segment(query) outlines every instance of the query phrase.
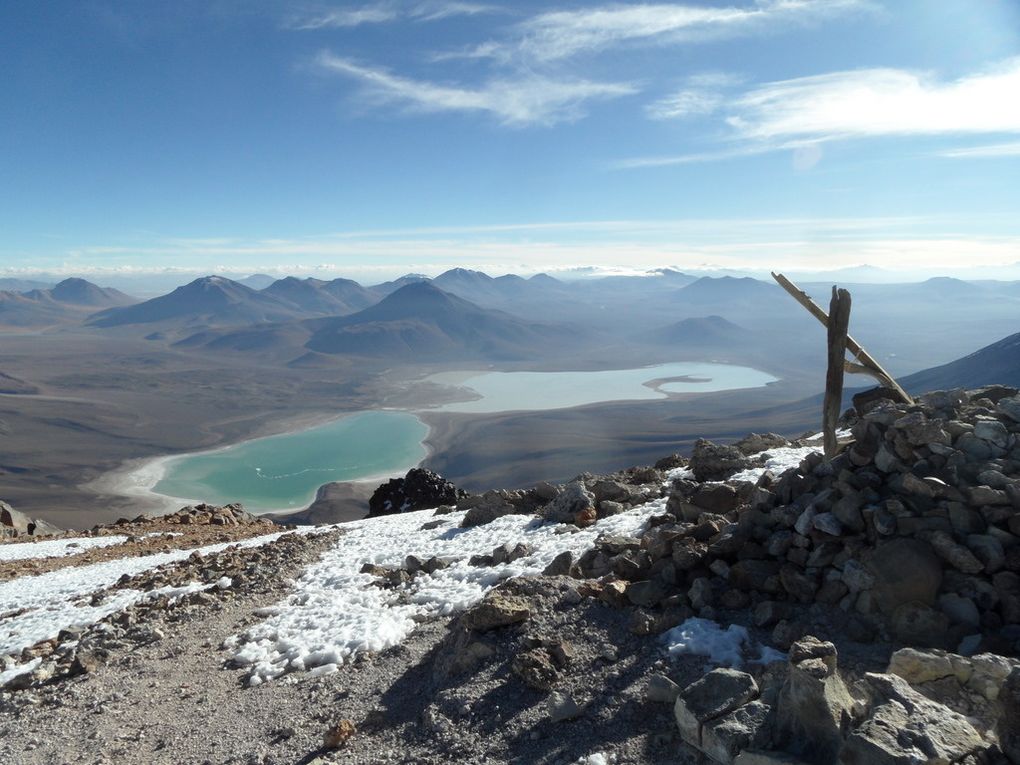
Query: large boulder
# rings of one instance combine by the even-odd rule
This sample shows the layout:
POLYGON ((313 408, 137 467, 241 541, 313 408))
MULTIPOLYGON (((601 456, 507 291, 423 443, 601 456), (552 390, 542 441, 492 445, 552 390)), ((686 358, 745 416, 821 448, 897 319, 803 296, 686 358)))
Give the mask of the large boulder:
POLYGON ((688 743, 704 752, 703 726, 712 721, 726 716, 758 697, 758 687, 753 677, 745 672, 727 668, 719 668, 711 671, 684 689, 677 698, 674 708, 675 719, 682 738, 688 743))
POLYGON ((873 698, 871 713, 865 721, 849 734, 838 758, 839 765, 910 765, 917 763, 944 765, 961 761, 966 756, 987 748, 980 734, 965 717, 915 691, 904 679, 895 675, 867 673, 866 680, 873 698))
POLYGON ((454 505, 464 493, 453 484, 432 471, 422 468, 413 468, 402 478, 395 478, 379 486, 370 498, 368 517, 374 517, 436 507, 442 505, 454 505))
POLYGON ((583 482, 575 481, 566 485, 556 498, 546 505, 540 512, 546 520, 558 523, 575 523, 581 526, 589 517, 594 519, 595 511, 595 495, 586 488, 583 482))

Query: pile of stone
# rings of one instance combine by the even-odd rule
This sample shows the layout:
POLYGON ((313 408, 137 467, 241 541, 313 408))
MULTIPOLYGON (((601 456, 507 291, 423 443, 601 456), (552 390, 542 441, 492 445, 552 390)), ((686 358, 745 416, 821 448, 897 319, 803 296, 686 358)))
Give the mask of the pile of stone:
POLYGON ((275 525, 272 521, 247 512, 239 502, 221 506, 202 504, 185 506, 179 510, 160 516, 152 516, 140 515, 133 519, 121 518, 112 527, 106 527, 110 533, 123 533, 123 527, 128 526, 177 525, 204 526, 260 526, 271 527, 275 525))
POLYGON ((375 517, 418 510, 456 503, 465 493, 443 477, 430 470, 422 468, 413 468, 402 478, 395 478, 379 486, 370 498, 368 517, 375 517))
POLYGON ((808 636, 792 644, 788 665, 780 671, 762 675, 760 684, 751 674, 737 669, 719 668, 671 695, 660 693, 653 682, 649 687, 649 697, 674 702, 674 717, 682 738, 716 762, 742 765, 767 765, 821 763, 896 765, 900 763, 951 763, 1020 762, 1017 733, 1020 717, 1020 667, 1007 666, 1005 676, 996 671, 982 676, 988 687, 1005 692, 990 728, 956 708, 963 694, 957 694, 940 703, 911 684, 903 674, 930 681, 929 673, 953 662, 968 679, 975 676, 974 662, 963 657, 915 652, 909 657, 896 653, 886 673, 866 673, 861 680, 849 686, 838 669, 835 645, 808 636))
MULTIPOLYGON (((795 614, 817 603, 845 614, 849 637, 865 641, 879 636, 909 645, 952 649, 968 654, 984 650, 1020 656, 1020 397, 1015 389, 1000 387, 930 393, 912 407, 883 398, 862 407, 852 428, 854 440, 829 463, 816 452, 779 477, 766 471, 755 484, 674 480, 667 509, 640 538, 603 538, 573 566, 577 575, 612 580, 610 597, 640 606, 686 607, 706 618, 715 618, 720 609, 750 609, 757 627, 774 627, 774 641, 785 649, 800 633, 795 614)), ((723 480, 727 471, 744 469, 749 458, 741 449, 702 442, 691 471, 723 480)))

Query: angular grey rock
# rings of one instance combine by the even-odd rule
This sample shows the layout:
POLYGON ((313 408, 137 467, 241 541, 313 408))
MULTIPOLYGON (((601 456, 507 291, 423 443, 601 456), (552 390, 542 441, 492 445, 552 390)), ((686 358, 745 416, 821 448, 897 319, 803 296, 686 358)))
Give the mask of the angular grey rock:
POLYGON ((526 601, 520 598, 505 595, 497 591, 491 591, 485 598, 462 614, 460 618, 460 624, 470 630, 485 631, 522 622, 530 618, 530 610, 526 601))
POLYGON ((821 762, 833 762, 843 742, 843 735, 850 725, 854 701, 837 671, 837 654, 833 644, 809 636, 793 643, 789 655, 789 673, 779 696, 777 724, 777 739, 786 748, 796 752, 811 753, 811 758, 821 762))
POLYGON ((705 439, 699 439, 695 442, 689 466, 698 482, 727 480, 733 473, 745 469, 751 464, 740 450, 735 447, 716 444, 705 439))
POLYGON ((700 679, 685 688, 677 698, 674 709, 674 715, 681 735, 685 741, 700 749, 702 740, 701 734, 704 723, 732 712, 758 696, 758 687, 753 677, 748 673, 726 668, 718 668, 707 673, 700 679))
POLYGON ((768 705, 760 701, 751 701, 726 715, 706 722, 702 727, 701 742, 700 749, 715 761, 726 765, 730 765, 743 749, 767 746, 771 738, 770 722, 771 710, 768 705))
MULTIPOLYGON (((1002 706, 1002 714, 999 721, 997 732, 1003 752, 1012 765, 1020 765, 1020 666, 1012 671, 1003 685, 1000 693, 999 700, 1002 706)), ((1020 406, 1017 413, 1020 414, 1020 406)))
POLYGON ((656 674, 651 677, 646 688, 646 696, 650 701, 674 704, 681 691, 680 687, 668 677, 660 674, 656 674))
POLYGON ((547 709, 550 719, 554 722, 560 722, 577 718, 583 716, 583 711, 570 694, 559 692, 552 692, 546 700, 547 709))
POLYGON ((895 675, 867 673, 866 680, 877 700, 869 717, 848 735, 838 759, 839 765, 906 765, 910 763, 928 763, 932 765, 948 765, 959 761, 968 755, 983 750, 986 746, 977 730, 961 715, 913 690, 904 679, 895 675))
POLYGON ((573 523, 578 514, 589 510, 594 511, 595 503, 595 496, 589 492, 582 481, 574 481, 566 486, 560 494, 539 512, 546 520, 558 523, 573 523))

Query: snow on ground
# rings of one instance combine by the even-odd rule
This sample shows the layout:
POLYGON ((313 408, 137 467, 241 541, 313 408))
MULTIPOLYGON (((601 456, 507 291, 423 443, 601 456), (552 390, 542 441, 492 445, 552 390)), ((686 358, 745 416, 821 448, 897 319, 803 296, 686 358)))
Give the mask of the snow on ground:
POLYGON ((0 583, 0 658, 19 654, 21 650, 40 641, 56 637, 61 630, 69 627, 90 625, 145 598, 163 594, 180 595, 165 589, 146 592, 130 589, 112 590, 99 604, 90 603, 92 593, 110 587, 123 575, 133 576, 164 564, 187 559, 196 550, 203 554, 218 552, 234 544, 243 547, 256 547, 279 538, 283 533, 275 533, 238 542, 230 542, 139 557, 122 558, 83 566, 65 568, 35 576, 26 576, 0 583))
POLYGON ((727 480, 732 481, 741 481, 756 482, 767 469, 778 475, 791 468, 796 468, 805 457, 814 452, 820 452, 821 448, 817 446, 806 446, 804 447, 781 447, 767 450, 754 457, 764 457, 765 462, 764 466, 751 468, 736 473, 727 480))
POLYGON ((745 663, 767 663, 786 660, 786 655, 773 648, 756 643, 751 637, 748 628, 731 623, 724 631, 717 622, 692 616, 679 625, 665 632, 660 638, 670 656, 693 655, 706 657, 712 664, 736 668, 743 667, 745 663))
POLYGON ((650 516, 665 511, 665 497, 599 522, 584 530, 569 525, 544 523, 533 516, 508 515, 476 528, 459 528, 464 511, 438 517, 446 521, 440 528, 421 530, 422 523, 435 520, 432 509, 344 524, 348 532, 299 578, 288 599, 258 612, 266 620, 227 640, 237 662, 250 667, 249 683, 253 686, 292 671, 313 670, 318 674, 330 672, 363 651, 377 652, 398 644, 415 629, 415 618, 430 614, 446 615, 468 608, 499 582, 514 576, 537 575, 559 554, 568 550, 579 556, 602 534, 637 535, 644 529, 650 516), (457 560, 451 565, 430 575, 422 573, 400 588, 384 589, 373 584, 375 576, 358 573, 365 563, 398 568, 410 554, 424 561, 435 556, 457 560), (467 564, 471 555, 490 554, 494 547, 507 543, 526 542, 532 553, 507 565, 472 567, 467 564))
POLYGON ((7 543, 0 545, 0 561, 8 561, 62 557, 79 554, 89 549, 105 547, 123 543, 128 537, 121 535, 112 536, 69 538, 31 542, 7 543))

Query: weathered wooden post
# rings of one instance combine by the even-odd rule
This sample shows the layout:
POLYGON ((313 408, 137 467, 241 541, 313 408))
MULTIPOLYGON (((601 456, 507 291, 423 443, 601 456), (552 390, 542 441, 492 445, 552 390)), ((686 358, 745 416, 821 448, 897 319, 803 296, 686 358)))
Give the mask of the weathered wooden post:
POLYGON ((849 291, 833 286, 827 323, 828 360, 823 410, 823 435, 824 451, 826 459, 834 457, 838 447, 836 435, 836 426, 841 411, 848 329, 851 306, 851 297, 849 291))

